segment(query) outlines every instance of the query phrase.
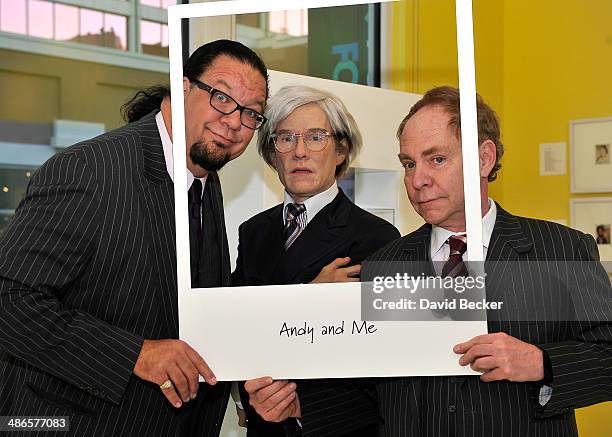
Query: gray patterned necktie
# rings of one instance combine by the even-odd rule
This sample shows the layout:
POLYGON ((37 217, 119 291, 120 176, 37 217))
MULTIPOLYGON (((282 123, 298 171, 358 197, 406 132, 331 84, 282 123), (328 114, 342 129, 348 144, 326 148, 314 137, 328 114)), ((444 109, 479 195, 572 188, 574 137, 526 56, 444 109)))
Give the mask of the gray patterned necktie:
POLYGON ((305 227, 306 225, 306 209, 305 205, 296 203, 287 203, 284 232, 284 238, 285 242, 284 246, 286 251, 291 246, 305 227))

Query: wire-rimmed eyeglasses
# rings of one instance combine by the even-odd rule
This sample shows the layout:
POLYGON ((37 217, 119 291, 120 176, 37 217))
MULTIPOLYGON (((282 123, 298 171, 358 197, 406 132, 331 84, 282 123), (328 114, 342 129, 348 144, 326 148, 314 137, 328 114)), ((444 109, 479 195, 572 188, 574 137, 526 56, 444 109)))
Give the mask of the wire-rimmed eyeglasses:
POLYGON ((282 131, 272 134, 271 137, 277 151, 283 153, 292 151, 297 147, 298 139, 301 136, 305 145, 310 151, 317 152, 322 150, 328 145, 328 138, 334 136, 333 134, 321 129, 313 129, 303 133, 296 133, 288 131, 282 131))

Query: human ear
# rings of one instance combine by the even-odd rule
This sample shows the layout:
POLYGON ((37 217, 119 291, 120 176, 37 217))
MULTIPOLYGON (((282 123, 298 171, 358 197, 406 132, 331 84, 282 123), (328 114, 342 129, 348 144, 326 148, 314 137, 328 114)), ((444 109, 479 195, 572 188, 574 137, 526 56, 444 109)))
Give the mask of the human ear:
POLYGON ((337 166, 344 162, 347 157, 348 151, 348 147, 346 144, 345 140, 342 140, 341 142, 336 145, 336 166, 337 166))
POLYGON ((479 147, 479 163, 480 177, 483 178, 488 178, 488 177, 495 165, 496 161, 496 147, 495 143, 491 140, 487 138, 479 147))

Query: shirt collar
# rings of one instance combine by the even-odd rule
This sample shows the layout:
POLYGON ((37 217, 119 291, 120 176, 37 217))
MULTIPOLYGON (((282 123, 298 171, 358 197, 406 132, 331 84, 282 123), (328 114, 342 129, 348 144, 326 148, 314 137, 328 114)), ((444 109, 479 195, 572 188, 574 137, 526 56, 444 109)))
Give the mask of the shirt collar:
MULTIPOLYGON (((488 201, 489 205, 489 209, 482 219, 483 239, 483 248, 488 249, 492 233, 495 225, 497 210, 495 202, 489 198, 488 201)), ((465 232, 453 232, 433 224, 431 234, 430 253, 433 254, 438 252, 448 239, 450 237, 454 235, 465 235, 465 232)))
MULTIPOLYGON (((332 202, 337 195, 339 191, 336 181, 328 189, 318 194, 307 199, 303 203, 306 208, 306 212, 307 224, 327 205, 332 202)), ((284 196, 283 219, 283 224, 285 220, 287 204, 295 202, 289 193, 285 190, 284 196)))
MULTIPOLYGON (((163 117, 161 110, 157 114, 155 118, 162 143, 167 172, 174 183, 173 143, 169 136, 163 117)), ((187 180, 187 190, 191 187, 195 178, 193 174, 186 168, 187 180)), ((204 186, 207 176, 199 178, 203 185, 204 186)))

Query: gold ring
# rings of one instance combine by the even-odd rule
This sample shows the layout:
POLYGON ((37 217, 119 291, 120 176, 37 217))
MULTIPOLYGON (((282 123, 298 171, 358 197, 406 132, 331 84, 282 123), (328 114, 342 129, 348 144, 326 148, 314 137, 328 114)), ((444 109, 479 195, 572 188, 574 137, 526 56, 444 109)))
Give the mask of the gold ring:
POLYGON ((173 387, 173 385, 170 379, 169 379, 164 382, 164 383, 159 386, 161 390, 165 390, 169 389, 173 387))

